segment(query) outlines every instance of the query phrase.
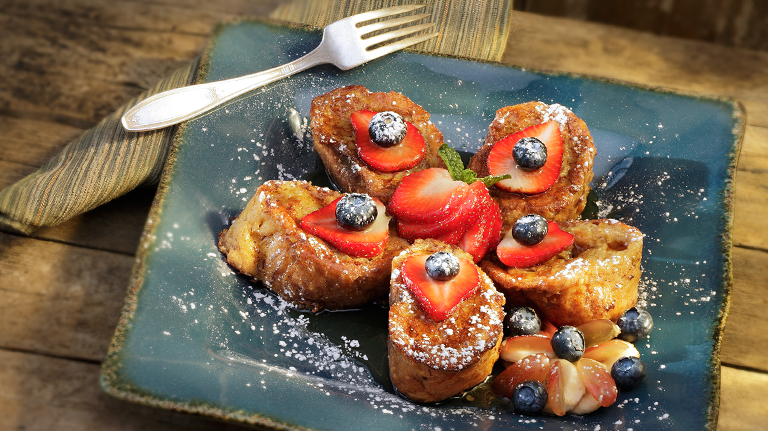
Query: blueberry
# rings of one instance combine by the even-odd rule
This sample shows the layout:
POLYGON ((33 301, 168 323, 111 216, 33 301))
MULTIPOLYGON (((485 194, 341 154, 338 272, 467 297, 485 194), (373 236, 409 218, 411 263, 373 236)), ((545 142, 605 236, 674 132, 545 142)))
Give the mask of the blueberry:
POLYGON ((643 381, 646 375, 646 367, 640 358, 634 357, 623 357, 614 362, 611 368, 611 374, 617 386, 621 390, 629 390, 635 387, 643 381))
POLYGON ((512 230, 513 238, 520 243, 526 245, 534 245, 540 242, 546 237, 548 230, 548 225, 546 219, 540 215, 530 214, 519 218, 515 223, 512 230))
POLYGON ((524 171, 530 172, 539 169, 546 163, 547 157, 547 148, 541 140, 535 137, 524 137, 517 142, 513 148, 513 157, 518 166, 524 171))
POLYGON ((509 336, 530 335, 537 334, 541 328, 541 321, 534 310, 529 307, 513 307, 506 316, 505 327, 509 336))
POLYGON ((548 398, 547 390, 541 382, 534 380, 526 380, 517 385, 513 391, 512 400, 512 404, 515 412, 520 414, 531 415, 536 415, 540 413, 547 402, 548 398))
POLYGON ((350 193, 342 197, 337 203, 335 212, 337 222, 340 227, 356 231, 361 231, 372 225, 378 214, 378 210, 376 205, 372 198, 366 194, 354 193, 350 193))
POLYGON ((456 276, 459 273, 460 267, 459 259, 452 253, 444 251, 440 251, 433 254, 428 257, 425 264, 425 268, 428 275, 433 279, 441 281, 449 280, 456 276))
POLYGON ((407 130, 407 125, 404 119, 396 112, 386 111, 375 114, 369 124, 369 134, 372 141, 380 146, 389 147, 396 145, 402 141, 406 134, 407 130))
POLYGON ((566 325, 557 330, 552 337, 551 344, 554 352, 557 357, 572 362, 576 362, 583 356, 585 348, 585 341, 583 333, 577 328, 572 326, 566 325))
POLYGON ((644 338, 649 335, 653 327, 653 320, 650 314, 644 308, 633 307, 622 314, 617 323, 621 331, 619 338, 629 342, 634 342, 644 338))

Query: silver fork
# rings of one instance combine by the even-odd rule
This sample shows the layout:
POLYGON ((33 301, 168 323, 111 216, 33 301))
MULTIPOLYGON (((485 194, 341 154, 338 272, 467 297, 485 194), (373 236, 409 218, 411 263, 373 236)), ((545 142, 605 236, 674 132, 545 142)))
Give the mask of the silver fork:
POLYGON ((327 63, 333 64, 343 71, 393 52, 437 36, 439 33, 414 34, 433 27, 431 23, 412 25, 370 36, 374 32, 389 29, 418 21, 429 16, 429 14, 408 15, 359 26, 363 22, 404 14, 422 8, 426 5, 407 5, 386 8, 354 15, 332 23, 325 27, 321 41, 317 48, 302 57, 283 65, 261 72, 225 80, 183 87, 156 94, 142 101, 127 111, 122 118, 123 127, 129 131, 144 131, 162 128, 193 118, 244 93, 317 65, 327 63))

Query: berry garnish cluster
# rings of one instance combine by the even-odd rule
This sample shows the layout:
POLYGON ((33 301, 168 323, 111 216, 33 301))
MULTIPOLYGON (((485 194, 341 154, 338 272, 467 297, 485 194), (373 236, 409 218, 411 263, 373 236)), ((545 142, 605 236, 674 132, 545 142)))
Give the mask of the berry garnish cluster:
POLYGON ((516 307, 509 311, 505 324, 505 332, 511 335, 504 340, 499 357, 510 365, 494 379, 492 386, 497 395, 508 398, 514 411, 521 414, 534 415, 542 413, 560 416, 567 414, 583 415, 601 407, 608 407, 616 401, 619 391, 628 391, 640 384, 645 378, 646 369, 635 346, 627 340, 636 341, 647 336, 654 325, 652 319, 645 309, 635 308, 626 311, 616 324, 609 320, 596 320, 577 326, 564 326, 557 328, 546 322, 542 322, 533 309, 526 307, 516 307))
POLYGON ((303 230, 321 238, 342 252, 351 256, 371 258, 381 254, 385 247, 389 236, 389 224, 390 218, 386 213, 386 208, 380 201, 364 194, 351 193, 336 199, 329 204, 301 218, 300 226, 303 230))
POLYGON ((532 214, 521 217, 506 233, 496 249, 497 256, 501 262, 510 267, 530 267, 544 262, 571 246, 574 241, 574 235, 564 231, 554 222, 545 220, 541 215, 532 214))
POLYGON ((448 251, 441 251, 429 255, 425 254, 410 255, 404 262, 402 268, 402 277, 405 285, 413 293, 423 310, 434 320, 439 321, 447 318, 451 311, 465 298, 473 293, 479 284, 480 276, 477 268, 470 260, 461 258, 448 251))
POLYGON ((521 131, 510 135, 494 144, 488 156, 487 165, 490 175, 509 175, 509 178, 499 182, 496 187, 509 192, 528 194, 535 194, 544 192, 554 184, 559 176, 562 165, 563 153, 563 144, 558 122, 554 121, 549 121, 525 129, 521 131))
POLYGON ((409 169, 417 165, 422 159, 425 153, 425 142, 419 130, 412 124, 406 121, 396 112, 387 111, 378 113, 368 110, 360 110, 351 114, 351 121, 355 134, 357 153, 366 164, 375 170, 382 172, 395 172, 409 169))

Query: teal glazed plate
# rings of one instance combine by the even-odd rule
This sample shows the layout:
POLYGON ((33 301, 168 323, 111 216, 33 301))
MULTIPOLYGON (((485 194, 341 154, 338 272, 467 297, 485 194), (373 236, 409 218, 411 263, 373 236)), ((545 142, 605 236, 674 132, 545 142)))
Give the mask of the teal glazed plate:
MULTIPOLYGON (((372 430, 534 429, 539 430, 715 430, 719 400, 719 348, 731 290, 731 252, 732 182, 744 125, 742 110, 736 103, 562 74, 546 73, 454 58, 400 52, 345 72, 323 65, 253 92, 180 127, 139 250, 122 317, 102 370, 102 388, 119 399, 275 429, 372 430), (340 86, 361 84, 373 91, 400 91, 429 111, 448 144, 468 155, 480 146, 497 108, 533 100, 564 105, 588 123, 597 148, 593 200, 584 217, 617 218, 645 232, 640 302, 652 313, 656 325, 650 337, 636 344, 648 369, 645 381, 632 391, 620 393, 616 404, 585 416, 531 417, 510 413, 505 402, 494 397, 486 384, 438 405, 418 405, 399 397, 389 382, 386 352, 387 312, 381 305, 352 311, 313 314, 292 308, 261 285, 233 272, 217 249, 217 236, 242 210, 259 185, 270 179, 308 179, 322 186, 329 183, 312 145, 308 118, 311 99, 340 86)), ((271 68, 297 58, 318 45, 322 32, 253 21, 222 25, 211 40, 202 62, 199 81, 219 80, 271 68)))

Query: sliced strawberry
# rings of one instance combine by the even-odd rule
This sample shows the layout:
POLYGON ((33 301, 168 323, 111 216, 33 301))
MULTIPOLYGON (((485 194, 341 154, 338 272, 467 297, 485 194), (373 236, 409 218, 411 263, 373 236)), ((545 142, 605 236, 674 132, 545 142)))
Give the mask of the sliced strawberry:
POLYGON ((491 197, 486 187, 480 182, 476 182, 471 185, 479 184, 483 188, 478 188, 480 210, 477 219, 471 221, 467 230, 458 242, 458 246, 473 256, 474 262, 479 262, 485 255, 488 250, 496 246, 499 242, 502 224, 502 220, 499 207, 491 197))
POLYGON ((497 255, 501 262, 510 267, 518 267, 520 268, 533 266, 544 262, 572 245, 574 241, 574 235, 560 229, 558 225, 554 222, 548 222, 548 232, 545 238, 541 242, 530 246, 521 244, 513 238, 512 229, 509 230, 497 247, 497 255))
POLYGON ((492 383, 492 387, 495 393, 504 397, 511 398, 514 390, 518 384, 528 380, 535 380, 540 382, 546 386, 551 366, 551 358, 543 353, 537 353, 528 356, 516 362, 508 367, 497 376, 492 383))
POLYGON ((463 230, 461 229, 456 229, 435 237, 436 239, 451 245, 457 245, 466 232, 470 226, 465 225, 463 230))
POLYGON ((418 238, 436 238, 456 231, 465 232, 473 222, 475 223, 480 213, 481 207, 476 204, 479 199, 478 193, 469 193, 454 213, 449 215, 445 218, 432 223, 405 221, 398 219, 397 229, 400 236, 411 242, 418 238))
POLYGON ((618 391, 615 382, 609 372, 599 362, 587 358, 583 358, 576 362, 576 367, 587 390, 603 407, 607 407, 613 404, 617 400, 618 391))
POLYGON ((494 144, 488 156, 487 165, 490 175, 497 175, 508 174, 512 177, 496 183, 496 187, 511 192, 527 194, 534 194, 544 192, 554 184, 560 173, 563 155, 563 144, 559 128, 559 124, 555 121, 548 122, 529 127, 521 131, 508 136, 494 144), (524 137, 535 137, 543 142, 547 150, 547 159, 545 164, 537 170, 528 172, 523 170, 516 164, 513 154, 513 149, 517 142, 524 137))
POLYGON ((465 298, 474 292, 479 283, 479 273, 476 266, 467 259, 459 258, 460 266, 459 273, 452 279, 445 281, 439 281, 432 278, 426 273, 425 264, 429 254, 409 256, 403 264, 402 271, 403 280, 408 288, 416 297, 418 302, 429 316, 438 321, 445 319, 456 306, 465 298))
POLYGON ((457 181, 452 178, 448 170, 441 168, 431 168, 412 173, 403 178, 394 193, 387 210, 400 221, 405 222, 432 223, 439 222, 457 211, 466 198, 471 192, 469 185, 462 181, 457 181))
POLYGON ((551 345, 551 339, 543 336, 535 335, 521 335, 507 338, 503 343, 500 350, 500 358, 505 361, 510 362, 516 362, 528 356, 539 353, 544 354, 553 359, 556 357, 551 345))
POLYGON ((368 127, 371 120, 376 113, 368 110, 360 110, 352 113, 350 118, 356 137, 357 154, 362 158, 365 163, 375 170, 383 172, 395 172, 411 168, 417 165, 423 157, 425 152, 425 142, 419 130, 412 124, 407 122, 407 133, 401 142, 391 147, 380 146, 372 141, 369 134, 368 127))
POLYGON ((390 217, 386 216, 386 207, 378 200, 374 199, 378 212, 376 219, 369 227, 361 231, 355 231, 340 227, 336 219, 336 205, 341 197, 326 206, 303 217, 300 223, 302 229, 324 240, 342 252, 355 257, 373 257, 379 255, 383 250, 388 239, 390 217))

